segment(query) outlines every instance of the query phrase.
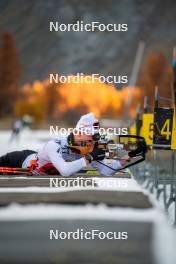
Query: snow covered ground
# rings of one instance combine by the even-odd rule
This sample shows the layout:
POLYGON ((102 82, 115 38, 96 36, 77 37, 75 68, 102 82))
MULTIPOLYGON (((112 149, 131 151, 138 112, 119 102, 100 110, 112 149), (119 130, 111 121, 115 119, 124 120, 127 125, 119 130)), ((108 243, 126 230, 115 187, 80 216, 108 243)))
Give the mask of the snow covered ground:
POLYGON ((143 210, 126 208, 110 208, 102 204, 97 206, 91 205, 82 206, 56 205, 46 205, 42 204, 34 205, 21 205, 13 204, 7 207, 0 209, 0 221, 22 221, 54 219, 72 219, 91 220, 93 219, 105 221, 108 220, 119 221, 123 221, 148 222, 153 223, 154 227, 153 232, 152 246, 155 258, 158 264, 175 264, 175 257, 176 231, 168 224, 168 220, 152 197, 150 198, 154 206, 152 209, 147 209, 143 210))
POLYGON ((11 143, 10 140, 11 136, 11 132, 10 130, 6 130, 0 131, 0 155, 3 155, 7 153, 7 152, 14 151, 18 150, 29 149, 37 151, 44 143, 46 141, 52 139, 52 138, 49 134, 49 130, 34 130, 32 131, 28 129, 24 129, 21 133, 19 137, 19 140, 15 140, 15 138, 11 143))

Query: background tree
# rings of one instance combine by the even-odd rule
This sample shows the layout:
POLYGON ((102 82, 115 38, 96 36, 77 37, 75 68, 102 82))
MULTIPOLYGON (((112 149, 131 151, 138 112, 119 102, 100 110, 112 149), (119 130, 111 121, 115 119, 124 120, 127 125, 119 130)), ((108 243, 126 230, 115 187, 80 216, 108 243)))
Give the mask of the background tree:
MULTIPOLYGON (((145 61, 143 66, 139 77, 138 84, 143 90, 143 94, 149 96, 150 101, 150 105, 154 103, 154 99, 155 87, 158 86, 159 90, 160 96, 171 98, 171 90, 172 74, 173 74, 171 65, 168 62, 165 56, 162 52, 152 52, 152 53, 148 55, 145 61)), ((166 102, 160 102, 161 106, 166 104, 166 102)), ((143 100, 142 98, 142 102, 143 104, 143 100)), ((169 107, 169 102, 168 105, 169 107)))
POLYGON ((0 117, 5 117, 12 114, 14 109, 14 105, 18 97, 19 91, 19 79, 21 75, 21 67, 19 61, 19 55, 17 51, 14 39, 11 33, 2 33, 1 39, 0 52, 0 117))
POLYGON ((45 95, 46 101, 45 105, 47 116, 45 117, 49 120, 57 120, 58 116, 58 108, 60 98, 59 93, 59 84, 51 83, 50 84, 49 80, 46 80, 44 83, 45 91, 45 95))

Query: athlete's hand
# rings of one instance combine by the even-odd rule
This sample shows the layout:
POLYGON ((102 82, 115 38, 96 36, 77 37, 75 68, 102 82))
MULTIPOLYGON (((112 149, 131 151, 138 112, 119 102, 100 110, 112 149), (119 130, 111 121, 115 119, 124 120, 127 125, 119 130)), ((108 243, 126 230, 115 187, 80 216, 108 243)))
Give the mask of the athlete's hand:
POLYGON ((141 155, 145 155, 145 154, 147 151, 147 147, 146 143, 141 141, 142 142, 138 142, 138 144, 137 149, 133 150, 128 153, 129 157, 133 158, 134 157, 141 154, 141 155))
POLYGON ((130 157, 127 155, 126 155, 120 159, 120 163, 122 167, 126 165, 126 163, 130 161, 130 157))
POLYGON ((96 145, 93 150, 90 154, 92 156, 93 160, 103 160, 105 157, 105 149, 101 148, 98 148, 96 145))

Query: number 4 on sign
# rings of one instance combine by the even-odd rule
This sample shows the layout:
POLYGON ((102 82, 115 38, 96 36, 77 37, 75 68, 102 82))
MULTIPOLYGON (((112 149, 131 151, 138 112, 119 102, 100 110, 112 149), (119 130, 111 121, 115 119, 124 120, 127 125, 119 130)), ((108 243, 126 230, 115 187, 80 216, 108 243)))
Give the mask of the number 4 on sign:
POLYGON ((171 135, 170 126, 170 119, 166 119, 166 120, 161 130, 161 135, 166 136, 166 138, 168 141, 171 135))

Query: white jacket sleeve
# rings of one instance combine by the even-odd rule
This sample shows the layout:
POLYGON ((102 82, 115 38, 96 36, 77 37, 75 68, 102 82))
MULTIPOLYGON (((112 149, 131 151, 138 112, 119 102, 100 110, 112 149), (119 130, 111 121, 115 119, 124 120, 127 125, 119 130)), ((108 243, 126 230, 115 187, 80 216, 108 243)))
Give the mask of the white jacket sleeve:
POLYGON ((93 161, 91 165, 92 165, 93 168, 98 169, 99 173, 105 176, 111 176, 117 172, 113 170, 114 168, 116 170, 122 168, 122 167, 119 161, 117 160, 109 159, 105 159, 99 163, 97 161, 93 161), (106 167, 105 165, 108 165, 110 168, 106 167), (112 170, 111 168, 113 168, 112 170))
POLYGON ((59 171, 62 176, 69 176, 79 171, 86 166, 86 162, 84 158, 81 158, 77 160, 69 162, 66 162, 63 158, 61 152, 58 147, 58 145, 54 142, 52 142, 50 141, 47 146, 47 153, 50 160, 54 167, 59 171))

